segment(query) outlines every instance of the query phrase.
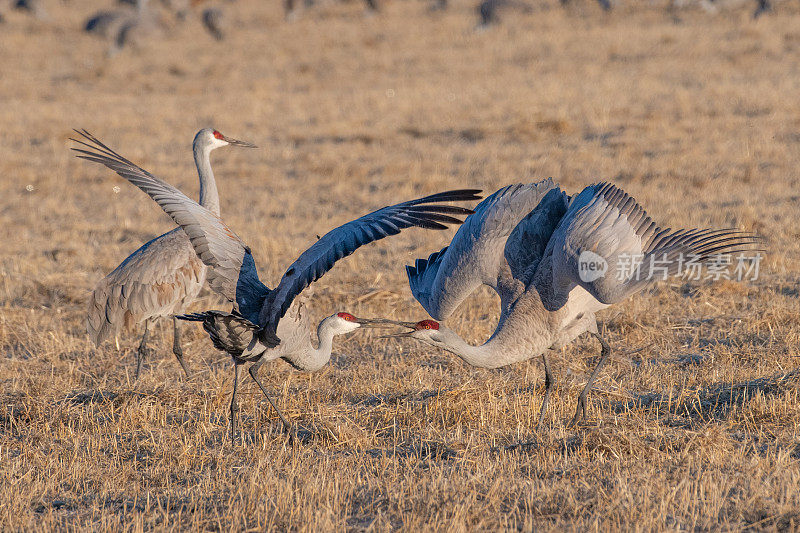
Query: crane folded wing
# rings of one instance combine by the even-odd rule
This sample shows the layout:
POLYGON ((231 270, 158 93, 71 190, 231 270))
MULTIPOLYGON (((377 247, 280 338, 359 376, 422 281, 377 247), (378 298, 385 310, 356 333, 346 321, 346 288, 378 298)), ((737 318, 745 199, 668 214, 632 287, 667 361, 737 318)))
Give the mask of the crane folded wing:
POLYGON ((176 316, 181 320, 202 322, 204 329, 208 334, 217 349, 235 357, 242 357, 243 352, 247 349, 259 327, 236 313, 229 313, 212 310, 199 313, 194 313, 176 316))

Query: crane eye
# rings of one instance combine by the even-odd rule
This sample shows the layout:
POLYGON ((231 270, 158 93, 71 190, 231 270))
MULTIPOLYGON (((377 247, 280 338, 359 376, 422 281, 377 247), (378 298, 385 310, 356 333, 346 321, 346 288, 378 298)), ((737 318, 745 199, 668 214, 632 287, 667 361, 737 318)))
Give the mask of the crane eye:
POLYGON ((224 137, 220 132, 215 130, 213 133, 214 137, 217 139, 223 140, 224 138, 224 137))

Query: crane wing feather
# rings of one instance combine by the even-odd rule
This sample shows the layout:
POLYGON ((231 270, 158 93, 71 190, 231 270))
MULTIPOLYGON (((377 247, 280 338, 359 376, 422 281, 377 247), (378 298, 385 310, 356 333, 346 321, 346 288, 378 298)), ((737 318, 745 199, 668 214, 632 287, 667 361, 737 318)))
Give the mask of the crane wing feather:
POLYGON ((577 284, 582 287, 601 303, 609 305, 620 301, 668 275, 679 274, 685 259, 690 258, 695 262, 705 264, 714 260, 717 255, 756 252, 761 242, 757 235, 732 229, 713 230, 709 229, 673 230, 660 228, 647 214, 634 198, 610 183, 598 183, 585 188, 571 203, 549 246, 553 254, 553 285, 562 298, 577 284), (598 277, 584 267, 583 274, 579 264, 583 253, 584 261, 593 259, 607 265, 607 270, 598 277), (658 265, 658 275, 650 275, 650 265, 658 265))
POLYGON ((351 254, 361 246, 398 233, 402 230, 414 226, 429 229, 446 229, 446 224, 461 224, 461 220, 450 215, 470 215, 473 211, 462 207, 437 204, 440 202, 477 200, 480 190, 469 189, 444 192, 382 208, 336 228, 323 236, 297 258, 288 269, 262 309, 259 323, 264 327, 275 327, 294 299, 306 287, 329 271, 337 261, 351 254))
POLYGON ((515 279, 529 271, 538 261, 544 249, 544 243, 534 249, 529 246, 529 235, 535 235, 546 243, 561 214, 566 211, 566 196, 550 178, 539 183, 515 184, 500 189, 482 201, 459 229, 449 246, 433 254, 427 259, 418 259, 413 266, 406 267, 412 293, 433 318, 444 321, 481 283, 490 286, 499 294, 505 305, 515 294, 515 279), (545 206, 539 207, 545 198, 549 198, 546 218, 554 218, 555 222, 548 225, 542 236, 534 227, 542 224, 541 217, 534 217, 534 213, 540 213, 545 206))

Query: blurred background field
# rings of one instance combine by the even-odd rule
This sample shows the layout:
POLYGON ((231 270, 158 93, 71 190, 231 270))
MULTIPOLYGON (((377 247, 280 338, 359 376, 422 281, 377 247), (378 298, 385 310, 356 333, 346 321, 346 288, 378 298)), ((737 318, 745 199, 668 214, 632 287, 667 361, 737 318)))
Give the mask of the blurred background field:
MULTIPOLYGON (((800 244, 800 2, 774 0, 773 12, 753 19, 754 2, 718 2, 713 13, 698 4, 621 0, 608 12, 591 0, 531 0, 528 9, 506 7, 496 25, 478 29, 474 3, 453 0, 445 11, 417 0, 386 0, 374 14, 358 2, 322 2, 286 18, 278 2, 238 0, 217 5, 224 17, 224 40, 204 31, 197 4, 180 23, 160 4, 152 6, 168 27, 112 52, 108 41, 82 32, 86 19, 105 5, 96 0, 51 1, 45 19, 6 9, 0 28, 0 497, 0 529, 419 530, 788 530, 800 528, 800 380, 798 376, 800 244), (212 155, 225 221, 252 246, 263 280, 273 285, 298 252, 326 230, 382 205, 450 188, 478 187, 490 192, 508 183, 553 178, 571 194, 596 181, 611 180, 641 201, 655 221, 671 227, 720 226, 753 230, 765 236, 768 252, 755 283, 672 281, 603 313, 599 321, 616 353, 599 377, 586 426, 566 429, 577 395, 600 351, 594 340, 581 339, 560 353, 554 365, 560 384, 552 399, 545 430, 533 433, 544 384, 539 360, 496 371, 472 369, 449 354, 360 332, 336 341, 331 365, 310 376, 278 362, 261 373, 287 415, 313 434, 306 442, 292 445, 280 434, 280 424, 252 382, 246 380, 240 402, 244 442, 233 447, 225 438, 232 368, 197 327, 187 328, 186 359, 195 374, 187 383, 169 349, 170 327, 161 326, 139 383, 133 384, 135 333, 95 349, 85 334, 86 301, 95 283, 144 242, 172 227, 155 203, 104 168, 75 159, 68 149, 72 128, 86 128, 124 155, 193 196, 198 188, 190 148, 194 133, 205 125, 259 145, 259 150, 220 149, 212 155)), ((440 249, 453 234, 412 230, 360 250, 319 281, 311 308, 317 319, 337 311, 402 319, 427 318, 408 290, 402 265, 440 249)), ((449 324, 475 343, 490 336, 500 310, 492 294, 481 290, 449 324)), ((193 309, 225 308, 208 290, 193 309)))

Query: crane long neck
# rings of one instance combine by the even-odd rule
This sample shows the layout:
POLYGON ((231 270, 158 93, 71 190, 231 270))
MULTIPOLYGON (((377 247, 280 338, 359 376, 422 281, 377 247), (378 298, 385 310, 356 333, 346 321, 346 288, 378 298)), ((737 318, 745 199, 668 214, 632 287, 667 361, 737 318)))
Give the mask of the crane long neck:
POLYGON ((539 356, 553 345, 558 332, 563 328, 564 310, 557 313, 548 312, 541 300, 539 293, 534 290, 528 290, 512 304, 503 301, 501 315, 493 335, 481 346, 472 346, 451 329, 442 326, 435 342, 432 337, 428 343, 454 353, 471 365, 484 368, 497 368, 539 356))
POLYGON ((200 187, 199 201, 201 205, 218 216, 220 215, 220 208, 218 192, 210 161, 210 154, 212 147, 208 145, 201 145, 196 138, 193 148, 194 157, 199 177, 200 187))
POLYGON ((304 347, 284 356, 292 365, 301 370, 312 372, 320 369, 326 365, 329 361, 331 356, 333 339, 336 334, 326 319, 320 322, 317 329, 318 345, 315 349, 309 335, 306 339, 304 347))
POLYGON ((538 335, 532 334, 524 339, 514 339, 502 334, 502 329, 500 324, 492 337, 482 345, 476 346, 471 345, 452 330, 447 330, 446 335, 436 343, 428 343, 453 353, 472 366, 483 368, 499 368, 511 364, 527 360, 544 352, 552 343, 548 335, 538 335))
POLYGON ((502 362, 493 346, 491 340, 484 344, 479 346, 475 346, 468 343, 454 332, 448 336, 447 340, 439 344, 438 347, 451 352, 459 357, 471 366, 482 368, 497 368, 509 363, 502 362))

